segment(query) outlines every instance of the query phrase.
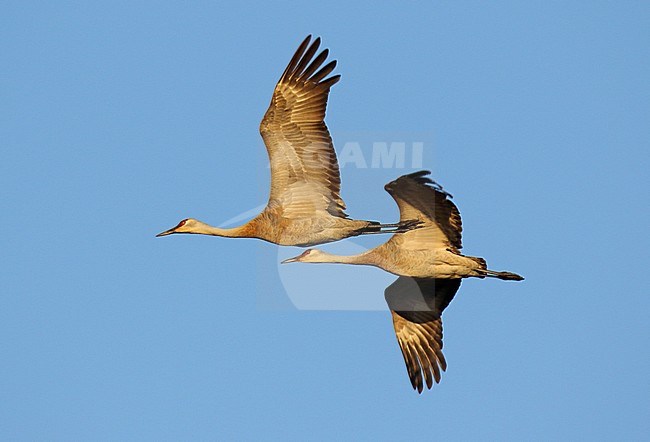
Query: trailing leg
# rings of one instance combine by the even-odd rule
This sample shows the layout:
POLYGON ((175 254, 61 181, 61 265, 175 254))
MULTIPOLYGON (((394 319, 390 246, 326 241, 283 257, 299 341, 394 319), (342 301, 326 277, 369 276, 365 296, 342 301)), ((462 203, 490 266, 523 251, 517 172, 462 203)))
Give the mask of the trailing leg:
POLYGON ((514 273, 505 271, 499 271, 485 270, 485 275, 488 277, 492 277, 504 280, 512 280, 519 281, 524 280, 524 277, 514 273))

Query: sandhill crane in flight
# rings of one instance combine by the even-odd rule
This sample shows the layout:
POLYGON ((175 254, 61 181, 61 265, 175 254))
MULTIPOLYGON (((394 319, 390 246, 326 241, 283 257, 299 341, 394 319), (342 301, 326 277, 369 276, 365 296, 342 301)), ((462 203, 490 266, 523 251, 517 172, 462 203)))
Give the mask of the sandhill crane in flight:
POLYGON ((285 70, 275 88, 270 105, 260 124, 260 132, 266 146, 271 166, 271 185, 270 196, 266 206, 260 214, 242 226, 226 229, 211 226, 192 218, 182 220, 177 226, 156 236, 164 236, 176 233, 189 233, 229 237, 257 238, 281 245, 307 246, 325 243, 359 235, 377 233, 399 233, 415 227, 415 223, 407 221, 396 224, 382 224, 372 221, 350 219, 345 212, 345 205, 340 196, 340 173, 331 137, 324 121, 328 96, 331 87, 339 81, 340 75, 329 76, 336 66, 336 60, 323 65, 328 56, 328 48, 315 56, 320 45, 320 38, 315 39, 310 46, 311 36, 308 36, 298 48, 285 70))
POLYGON ((488 270, 484 258, 465 256, 460 253, 462 225, 459 211, 451 199, 451 195, 444 191, 441 186, 427 177, 430 171, 421 171, 401 177, 385 186, 386 191, 394 198, 399 207, 401 220, 415 220, 420 222, 418 228, 399 235, 394 235, 384 244, 357 255, 347 256, 335 255, 316 249, 309 249, 297 257, 288 259, 282 262, 340 263, 376 266, 396 275, 423 278, 436 278, 451 279, 471 277, 493 277, 506 280, 523 280, 522 276, 513 273, 488 270))
POLYGON ((442 312, 452 300, 464 277, 493 277, 506 280, 523 280, 524 278, 514 273, 488 270, 484 258, 460 255, 462 225, 459 211, 450 199, 451 195, 444 191, 441 186, 425 176, 431 172, 422 171, 403 176, 384 186, 398 204, 401 219, 417 220, 421 222, 420 228, 392 237, 384 244, 357 255, 347 256, 334 255, 315 249, 309 249, 300 255, 282 262, 340 263, 376 266, 401 277, 385 290, 385 297, 391 311, 395 331, 413 388, 422 393, 424 383, 430 388, 440 381, 441 371, 446 371, 446 362, 442 352, 442 312))

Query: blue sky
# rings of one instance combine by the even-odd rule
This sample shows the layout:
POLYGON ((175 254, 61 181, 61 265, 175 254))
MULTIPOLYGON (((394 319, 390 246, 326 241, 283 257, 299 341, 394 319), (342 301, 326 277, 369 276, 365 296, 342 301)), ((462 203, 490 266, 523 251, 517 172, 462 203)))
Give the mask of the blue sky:
MULTIPOLYGON (((0 438, 4 440, 186 440, 303 438, 494 440, 642 439, 650 433, 648 253, 648 162, 650 107, 650 6, 644 2, 438 2, 428 6, 329 1, 321 4, 277 3, 266 6, 201 2, 186 5, 152 2, 9 2, 0 13, 1 82, 0 91, 0 218, 4 230, 0 238, 0 438), (277 79, 300 41, 309 33, 322 36, 343 77, 330 96, 327 121, 338 149, 356 142, 371 165, 372 142, 404 142, 408 154, 413 143, 423 142, 422 164, 454 196, 463 216, 465 253, 485 257, 492 268, 523 273, 525 282, 466 280, 445 314, 445 354, 450 365, 440 384, 420 396, 412 391, 383 301, 383 290, 394 278, 376 269, 277 264, 281 257, 298 252, 257 241, 189 236, 153 237, 189 215, 216 225, 266 202, 268 188, 267 158, 257 128, 277 79)), ((352 217, 393 222, 399 213, 382 185, 413 168, 362 168, 350 163, 342 169, 343 195, 352 217)), ((334 244, 328 249, 346 253, 387 240, 380 236, 334 244)))

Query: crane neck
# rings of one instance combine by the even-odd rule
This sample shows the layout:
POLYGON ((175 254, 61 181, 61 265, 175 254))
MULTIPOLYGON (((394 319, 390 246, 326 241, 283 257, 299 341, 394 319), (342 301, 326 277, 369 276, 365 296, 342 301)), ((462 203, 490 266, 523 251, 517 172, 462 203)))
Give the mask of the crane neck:
POLYGON ((244 229, 245 225, 232 228, 222 228, 211 226, 207 224, 203 223, 197 223, 190 233, 224 237, 247 237, 244 229))
POLYGON ((376 266, 377 263, 372 249, 356 255, 337 255, 322 251, 319 254, 312 262, 329 263, 334 263, 358 265, 365 265, 376 266))

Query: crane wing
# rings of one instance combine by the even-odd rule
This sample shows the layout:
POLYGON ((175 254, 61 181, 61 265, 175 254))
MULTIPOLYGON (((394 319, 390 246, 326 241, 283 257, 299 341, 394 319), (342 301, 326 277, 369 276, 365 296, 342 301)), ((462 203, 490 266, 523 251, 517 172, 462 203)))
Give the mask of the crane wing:
POLYGON ((271 188, 269 204, 278 203, 282 206, 284 217, 297 217, 313 215, 315 211, 326 211, 336 216, 346 217, 344 203, 340 196, 340 174, 337 160, 331 137, 324 120, 328 96, 331 87, 340 80, 340 75, 327 77, 335 69, 336 61, 331 61, 322 67, 328 55, 328 49, 324 50, 314 57, 320 45, 320 38, 315 39, 310 45, 311 36, 308 36, 299 47, 282 75, 274 91, 270 105, 260 125, 260 132, 268 151, 271 167, 271 188))
POLYGON ((424 384, 430 389, 434 382, 439 383, 441 376, 441 370, 445 372, 447 364, 442 352, 443 344, 443 332, 441 314, 451 301, 461 284, 461 279, 427 279, 404 277, 400 277, 385 290, 385 298, 391 311, 395 333, 404 359, 412 386, 421 394, 424 384))
POLYGON ((443 190, 441 186, 426 176, 431 173, 428 171, 421 171, 402 176, 386 185, 385 189, 397 202, 400 212, 400 221, 418 220, 422 222, 421 227, 392 237, 389 241, 398 242, 400 247, 408 249, 419 249, 446 248, 458 252, 462 247, 461 235, 462 231, 462 223, 459 211, 451 199, 451 195, 443 190))

